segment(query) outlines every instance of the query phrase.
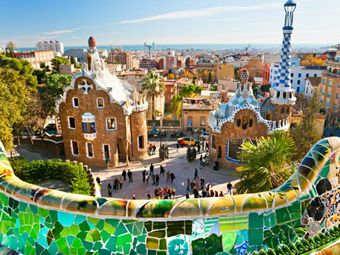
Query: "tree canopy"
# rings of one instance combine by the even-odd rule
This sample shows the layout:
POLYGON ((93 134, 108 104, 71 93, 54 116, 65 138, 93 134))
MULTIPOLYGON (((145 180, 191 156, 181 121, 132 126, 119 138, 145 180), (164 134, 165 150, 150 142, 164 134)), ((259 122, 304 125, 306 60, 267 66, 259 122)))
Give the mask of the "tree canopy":
POLYGON ((203 87, 192 84, 188 84, 184 86, 183 86, 177 95, 174 96, 171 101, 171 107, 170 105, 171 112, 177 116, 177 118, 180 118, 182 106, 182 99, 188 97, 192 97, 198 94, 200 94, 203 89, 203 87))
POLYGON ((240 160, 242 165, 237 168, 237 171, 241 173, 241 180, 236 184, 236 188, 239 193, 252 193, 256 192, 267 191, 277 187, 283 183, 291 174, 291 170, 287 165, 291 163, 291 159, 295 152, 295 145, 293 139, 285 132, 280 131, 278 132, 274 132, 270 137, 261 137, 256 140, 256 143, 249 141, 244 142, 241 146, 240 160))
POLYGON ((0 140, 3 142, 6 149, 9 150, 13 147, 13 126, 22 124, 25 118, 31 99, 31 95, 35 90, 36 92, 37 80, 33 73, 33 69, 27 61, 0 56, 0 133, 0 140))
POLYGON ((319 93, 315 92, 310 100, 306 100, 306 105, 303 109, 303 115, 301 123, 296 126, 296 127, 291 129, 291 134, 296 144, 299 149, 297 155, 300 160, 306 154, 313 144, 317 142, 321 138, 320 134, 318 134, 315 123, 315 115, 319 113, 321 108, 321 105, 318 99, 318 94, 319 93))
POLYGON ((314 56, 311 54, 309 55, 308 55, 304 58, 302 59, 300 64, 303 66, 324 66, 326 65, 326 61, 322 57, 318 57, 314 56))
POLYGON ((65 64, 70 64, 70 60, 66 58, 57 56, 53 58, 51 62, 52 62, 52 72, 55 73, 59 73, 60 71, 60 65, 65 64))

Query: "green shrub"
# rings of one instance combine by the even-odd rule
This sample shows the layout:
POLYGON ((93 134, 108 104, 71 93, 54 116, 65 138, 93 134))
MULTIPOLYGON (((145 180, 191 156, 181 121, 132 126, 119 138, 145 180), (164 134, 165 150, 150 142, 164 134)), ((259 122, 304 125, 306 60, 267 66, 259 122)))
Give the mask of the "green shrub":
POLYGON ((59 159, 47 160, 37 160, 29 162, 22 158, 16 158, 10 160, 13 169, 17 177, 23 180, 31 183, 38 184, 43 181, 49 179, 60 180, 64 182, 70 186, 72 190, 72 193, 88 195, 91 195, 91 185, 86 171, 83 166, 77 163, 71 162, 65 162, 59 159))
POLYGON ((259 255, 267 255, 267 252, 263 249, 261 249, 258 254, 259 255))

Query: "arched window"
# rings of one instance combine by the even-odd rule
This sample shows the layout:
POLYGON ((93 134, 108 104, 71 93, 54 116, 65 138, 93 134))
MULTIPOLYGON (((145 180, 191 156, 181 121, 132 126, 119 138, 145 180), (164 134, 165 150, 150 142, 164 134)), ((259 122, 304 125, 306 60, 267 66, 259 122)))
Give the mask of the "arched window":
POLYGON ((280 96, 280 92, 277 92, 277 98, 281 97, 280 96))
POLYGON ((250 119, 249 122, 249 127, 252 127, 253 125, 253 119, 250 119))
POLYGON ((241 119, 237 119, 237 127, 240 127, 241 125, 241 119))
POLYGON ((97 106, 97 108, 104 108, 104 99, 100 97, 99 96, 96 100, 97 106))
POLYGON ((283 98, 286 99, 286 92, 283 92, 283 98))

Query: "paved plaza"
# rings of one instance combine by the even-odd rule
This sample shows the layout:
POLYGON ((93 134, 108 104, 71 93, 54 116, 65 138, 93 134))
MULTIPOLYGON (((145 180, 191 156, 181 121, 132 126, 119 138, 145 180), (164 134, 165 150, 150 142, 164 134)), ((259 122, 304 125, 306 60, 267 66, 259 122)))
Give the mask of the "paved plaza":
POLYGON ((187 147, 179 148, 178 153, 176 147, 176 141, 168 141, 170 158, 163 161, 161 161, 158 155, 158 151, 160 142, 150 141, 157 145, 156 155, 152 155, 149 159, 137 162, 130 162, 129 166, 122 166, 114 168, 102 169, 93 169, 92 171, 95 176, 101 179, 101 187, 102 196, 108 196, 107 189, 107 184, 111 183, 112 187, 115 179, 120 177, 124 169, 130 169, 132 173, 133 182, 128 182, 128 178, 123 184, 122 189, 113 190, 112 197, 131 199, 134 194, 137 199, 146 199, 149 192, 152 198, 155 196, 155 189, 158 187, 174 187, 176 190, 176 197, 185 196, 187 192, 187 178, 193 181, 196 167, 198 170, 198 176, 204 178, 205 184, 209 183, 212 185, 212 189, 225 194, 227 193, 227 188, 226 186, 229 181, 235 182, 238 178, 235 170, 225 169, 220 167, 219 171, 215 171, 212 169, 213 163, 211 161, 209 166, 200 168, 199 158, 201 154, 205 154, 204 152, 197 155, 197 159, 191 162, 188 161, 186 157, 187 147), (142 172, 145 168, 148 172, 151 162, 154 166, 154 174, 160 174, 160 165, 162 164, 166 171, 173 172, 176 177, 172 185, 166 182, 166 175, 160 177, 160 181, 158 186, 152 186, 152 180, 149 180, 148 186, 142 179, 142 172))

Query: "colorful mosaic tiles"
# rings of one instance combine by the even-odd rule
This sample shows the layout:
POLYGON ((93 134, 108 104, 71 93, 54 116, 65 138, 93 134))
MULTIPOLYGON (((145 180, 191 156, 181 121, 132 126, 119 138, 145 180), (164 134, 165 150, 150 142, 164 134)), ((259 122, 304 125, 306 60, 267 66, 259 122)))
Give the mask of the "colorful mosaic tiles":
POLYGON ((301 163, 297 171, 287 182, 277 189, 267 192, 215 198, 159 200, 129 200, 95 197, 71 194, 39 187, 19 180, 13 173, 2 146, 0 148, 0 244, 20 253, 27 254, 158 254, 184 255, 189 254, 246 254, 261 249, 273 248, 285 243, 293 242, 307 234, 311 237, 322 230, 339 223, 339 202, 340 198, 339 181, 340 157, 340 137, 320 140, 309 152, 301 163))

